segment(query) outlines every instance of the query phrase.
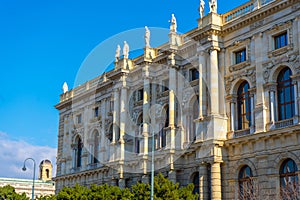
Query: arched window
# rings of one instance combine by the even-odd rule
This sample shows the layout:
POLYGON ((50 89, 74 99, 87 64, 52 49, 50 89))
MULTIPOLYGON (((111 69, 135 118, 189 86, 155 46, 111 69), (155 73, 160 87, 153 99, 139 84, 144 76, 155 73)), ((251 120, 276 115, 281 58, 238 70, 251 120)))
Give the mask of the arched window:
POLYGON ((238 130, 241 130, 246 129, 250 127, 252 122, 251 121, 251 99, 249 90, 249 86, 248 82, 245 81, 239 86, 237 96, 238 94, 237 101, 237 105, 238 123, 238 130))
POLYGON ((239 173, 239 179, 238 177, 239 187, 239 199, 244 200, 249 200, 254 199, 254 189, 253 176, 252 171, 250 167, 246 165, 247 166, 242 167, 242 168, 239 173))
POLYGON ((195 172, 192 177, 193 182, 194 186, 193 194, 194 192, 194 194, 198 193, 199 195, 199 180, 200 176, 199 178, 199 172, 195 172))
POLYGON ((294 116, 294 109, 295 105, 294 98, 294 92, 293 88, 292 79, 289 77, 293 74, 289 68, 284 68, 279 74, 277 80, 277 89, 278 109, 278 121, 283 120, 291 118, 294 116))
POLYGON ((299 193, 299 188, 298 175, 297 173, 298 169, 296 163, 291 159, 286 159, 281 166, 280 171, 280 179, 281 193, 282 199, 298 199, 292 197, 297 197, 297 196, 299 193))
POLYGON ((93 153, 92 158, 92 163, 97 163, 99 162, 98 158, 99 144, 99 135, 98 131, 95 131, 93 135, 93 152, 90 153, 93 153))
POLYGON ((75 162, 76 160, 76 165, 74 166, 78 167, 81 167, 81 163, 82 149, 83 148, 82 141, 80 137, 78 137, 76 143, 76 158, 75 162))

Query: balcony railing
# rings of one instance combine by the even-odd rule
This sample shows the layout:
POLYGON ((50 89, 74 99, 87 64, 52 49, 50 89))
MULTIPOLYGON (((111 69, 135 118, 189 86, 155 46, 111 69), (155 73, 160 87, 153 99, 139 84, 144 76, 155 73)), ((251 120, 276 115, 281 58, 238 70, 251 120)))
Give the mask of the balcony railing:
POLYGON ((253 2, 249 2, 245 4, 225 14, 224 15, 225 23, 226 23, 232 20, 244 15, 253 11, 254 10, 254 6, 253 2))
POLYGON ((251 134, 250 133, 250 129, 242 129, 244 130, 240 130, 234 131, 234 136, 235 138, 240 137, 247 135, 251 134))
POLYGON ((283 120, 276 122, 275 123, 275 128, 282 128, 293 125, 294 123, 293 122, 293 118, 289 119, 283 120))

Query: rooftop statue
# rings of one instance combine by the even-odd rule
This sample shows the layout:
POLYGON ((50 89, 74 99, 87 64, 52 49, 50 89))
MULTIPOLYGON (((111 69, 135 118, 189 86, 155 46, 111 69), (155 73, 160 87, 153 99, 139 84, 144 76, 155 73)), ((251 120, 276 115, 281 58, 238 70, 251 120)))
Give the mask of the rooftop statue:
POLYGON ((210 13, 217 13, 217 0, 210 0, 209 4, 210 8, 210 13))
POLYGON ((68 86, 66 82, 64 82, 62 89, 63 89, 63 93, 69 92, 68 91, 68 86))
POLYGON ((129 53, 129 46, 126 41, 124 41, 123 52, 124 58, 127 59, 128 59, 129 53))
POLYGON ((150 31, 148 27, 146 25, 145 28, 145 45, 146 47, 150 47, 150 31))
POLYGON ((121 48, 120 45, 117 45, 116 53, 115 54, 116 61, 117 63, 120 57, 120 52, 121 48))
POLYGON ((200 17, 203 18, 204 16, 205 4, 204 0, 200 0, 200 4, 199 11, 200 17))
POLYGON ((171 32, 175 32, 176 34, 177 30, 177 24, 176 19, 173 13, 172 16, 170 23, 171 21, 170 30, 171 32))

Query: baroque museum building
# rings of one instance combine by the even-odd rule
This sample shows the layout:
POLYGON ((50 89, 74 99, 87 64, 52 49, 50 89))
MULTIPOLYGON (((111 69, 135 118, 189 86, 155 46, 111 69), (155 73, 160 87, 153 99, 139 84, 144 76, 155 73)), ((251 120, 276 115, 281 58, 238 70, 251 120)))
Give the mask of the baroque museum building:
POLYGON ((85 83, 70 90, 65 82, 59 103, 55 106, 59 111, 59 125, 56 185, 57 192, 65 186, 100 184, 106 183, 124 188, 139 182, 150 183, 151 167, 154 163, 155 174, 161 173, 170 180, 184 186, 190 183, 195 183, 194 192, 199 193, 201 199, 250 199, 254 197, 279 199, 280 195, 299 189, 300 147, 299 101, 300 97, 300 0, 252 0, 224 14, 217 14, 217 2, 213 0, 208 1, 209 9, 204 16, 204 1, 200 0, 198 26, 189 32, 182 34, 178 34, 175 14, 170 21, 170 28, 167 33, 169 40, 157 47, 150 47, 150 30, 145 26, 144 45, 142 55, 134 58, 129 57, 129 44, 124 42, 121 56, 119 44, 116 51, 114 68, 85 83))

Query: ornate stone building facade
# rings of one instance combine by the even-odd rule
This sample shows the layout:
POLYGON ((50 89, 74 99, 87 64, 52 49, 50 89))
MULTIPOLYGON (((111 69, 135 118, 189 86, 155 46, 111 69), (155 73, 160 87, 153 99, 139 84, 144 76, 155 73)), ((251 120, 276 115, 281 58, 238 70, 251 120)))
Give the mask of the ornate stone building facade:
POLYGON ((76 182, 85 185, 106 183, 127 187, 138 181, 149 182, 152 155, 154 151, 155 173, 161 172, 171 180, 184 185, 195 183, 195 192, 200 193, 200 199, 247 199, 246 194, 250 192, 254 196, 277 198, 282 194, 282 190, 290 185, 294 187, 298 186, 300 161, 299 111, 300 71, 299 55, 300 51, 300 0, 253 0, 224 14, 217 14, 217 2, 210 0, 210 12, 204 16, 201 6, 198 27, 184 34, 177 34, 175 15, 172 16, 168 43, 156 48, 150 47, 149 29, 146 27, 144 55, 133 59, 128 58, 129 47, 127 42, 123 51, 124 57, 120 57, 120 47, 117 48, 115 68, 84 84, 69 91, 65 84, 64 91, 56 108, 60 111, 58 143, 57 175, 55 179, 58 190, 65 186, 73 186, 76 182))

